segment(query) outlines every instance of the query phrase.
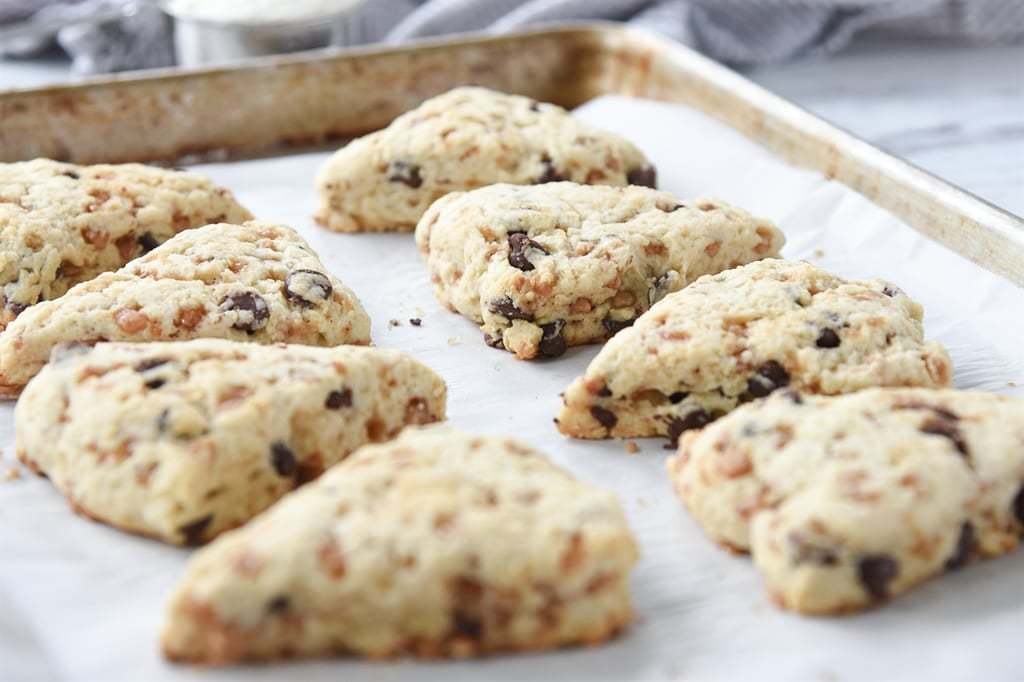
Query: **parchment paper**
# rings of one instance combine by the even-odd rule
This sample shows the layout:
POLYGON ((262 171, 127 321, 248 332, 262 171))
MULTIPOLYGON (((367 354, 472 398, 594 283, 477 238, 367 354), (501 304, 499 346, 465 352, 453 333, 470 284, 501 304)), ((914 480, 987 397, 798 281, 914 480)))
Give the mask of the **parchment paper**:
MULTIPOLYGON (((559 435, 552 422, 562 391, 599 349, 577 348, 555 362, 527 363, 485 346, 476 325, 443 309, 434 299, 411 235, 334 235, 314 226, 312 176, 325 153, 197 168, 226 185, 260 218, 285 222, 303 231, 330 269, 357 292, 373 319, 375 344, 406 350, 439 371, 449 383, 450 422, 466 430, 514 435, 536 445, 583 478, 618 493, 644 554, 632 582, 637 621, 626 635, 603 647, 457 663, 370 663, 348 659, 220 670, 172 666, 162 662, 156 645, 165 602, 190 553, 125 534, 74 515, 52 485, 25 472, 20 480, 0 481, 0 680, 140 681, 145 680, 569 680, 683 679, 704 680, 1007 680, 1024 678, 1019 642, 1024 613, 1024 553, 980 564, 931 582, 877 611, 852 617, 811 619, 782 612, 769 603, 749 559, 732 557, 709 542, 672 495, 664 469, 664 439, 639 441, 641 452, 627 455, 622 441, 574 442, 559 435), (422 317, 422 327, 410 326, 411 317, 422 317)), ((1014 393, 1008 382, 1024 383, 1022 339, 1024 292, 929 241, 844 186, 786 166, 760 148, 708 118, 675 106, 622 98, 602 98, 581 108, 579 115, 634 139, 658 165, 661 186, 683 197, 715 195, 778 221, 788 236, 785 256, 807 259, 848 277, 887 277, 926 305, 926 331, 949 347, 957 367, 957 386, 1014 393)), ((0 473, 15 467, 12 404, 0 405, 0 473)))

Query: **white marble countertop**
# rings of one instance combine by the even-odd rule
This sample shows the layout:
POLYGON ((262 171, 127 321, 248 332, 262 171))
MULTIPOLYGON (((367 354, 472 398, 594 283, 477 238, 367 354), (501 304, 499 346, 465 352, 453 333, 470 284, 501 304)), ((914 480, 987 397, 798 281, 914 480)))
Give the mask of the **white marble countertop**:
MULTIPOLYGON (((1024 45, 984 47, 864 39, 836 57, 754 69, 748 75, 770 89, 874 143, 1018 215, 1024 216, 1024 45)), ((66 63, 52 59, 37 61, 0 61, 0 89, 36 86, 70 80, 66 63)))
POLYGON ((976 47, 864 41, 834 58, 759 69, 749 74, 755 81, 881 147, 1016 214, 1024 217, 1024 46, 976 47))

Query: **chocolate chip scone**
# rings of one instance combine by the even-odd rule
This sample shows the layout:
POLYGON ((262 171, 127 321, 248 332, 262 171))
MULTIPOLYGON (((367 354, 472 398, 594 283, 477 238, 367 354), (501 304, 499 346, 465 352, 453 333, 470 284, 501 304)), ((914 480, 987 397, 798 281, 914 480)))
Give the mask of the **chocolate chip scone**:
POLYGON ((121 266, 156 247, 182 230, 219 222, 239 223, 252 218, 250 213, 236 202, 230 192, 195 174, 134 164, 81 166, 42 159, 25 162, 0 164, 0 332, 28 306, 61 296, 74 285, 121 266))
POLYGON ((392 439, 405 425, 430 423, 445 418, 445 382, 430 369, 399 351, 346 346, 331 348, 277 345, 269 346, 212 339, 154 344, 69 345, 55 349, 53 360, 30 383, 15 408, 17 455, 32 469, 47 476, 79 513, 119 528, 177 544, 199 544, 247 521, 297 486, 312 479, 362 445, 392 439))
POLYGON ((449 192, 472 189, 496 183, 533 184, 564 180, 593 184, 655 186, 655 169, 635 146, 619 136, 580 121, 558 106, 478 87, 462 87, 433 98, 396 119, 385 129, 353 141, 330 158, 318 172, 315 185, 322 203, 315 219, 329 229, 344 232, 387 231, 411 231, 432 202, 449 192))
POLYGON ((857 611, 874 605, 946 570, 958 568, 976 556, 994 557, 1015 549, 1024 528, 1024 415, 1024 400, 978 392, 920 389, 871 389, 851 395, 834 397, 805 396, 787 390, 741 408, 699 432, 686 433, 681 439, 678 456, 668 461, 669 475, 681 500, 712 539, 737 551, 750 551, 775 600, 785 608, 811 614, 857 611))
POLYGON ((660 298, 681 288, 703 274, 715 273, 764 257, 777 256, 785 238, 774 225, 715 199, 703 199, 681 202, 668 193, 642 187, 593 186, 564 182, 535 186, 495 185, 464 193, 451 193, 434 203, 417 226, 416 239, 440 303, 481 324, 486 344, 514 352, 518 358, 557 357, 570 346, 602 342, 631 323, 660 298))
POLYGON ((444 425, 407 430, 389 444, 364 447, 241 529, 225 535, 195 555, 171 601, 162 639, 164 654, 173 660, 205 664, 349 654, 378 658, 408 654, 420 657, 461 657, 605 641, 632 620, 627 578, 638 557, 636 544, 614 495, 579 481, 532 448, 510 439, 462 434, 444 425))
POLYGON ((38 304, 22 313, 0 337, 0 396, 14 396, 45 364, 52 348, 60 343, 78 341, 91 344, 101 341, 163 341, 199 338, 222 338, 268 344, 281 342, 320 346, 369 343, 370 320, 355 295, 326 269, 306 242, 291 227, 252 222, 242 225, 216 224, 186 231, 119 270, 75 286, 59 299, 38 304))
POLYGON ((701 427, 742 404, 786 386, 813 394, 835 395, 878 386, 940 388, 952 384, 950 356, 939 342, 924 341, 921 306, 888 281, 848 281, 806 263, 769 259, 703 278, 657 303, 630 328, 615 336, 566 391, 557 421, 561 433, 580 438, 667 436, 674 442, 685 431, 701 427))

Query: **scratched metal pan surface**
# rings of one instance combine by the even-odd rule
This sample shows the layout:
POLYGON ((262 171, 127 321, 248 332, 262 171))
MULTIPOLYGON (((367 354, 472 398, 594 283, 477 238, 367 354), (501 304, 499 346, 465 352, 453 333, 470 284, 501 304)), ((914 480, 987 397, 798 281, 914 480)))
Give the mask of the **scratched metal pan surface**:
POLYGON ((1024 285, 1024 221, 828 123, 687 48, 652 33, 610 24, 588 24, 505 35, 415 43, 401 48, 352 49, 254 60, 246 65, 95 80, 74 85, 0 93, 0 162, 43 156, 82 163, 243 158, 279 154, 352 137, 379 128, 428 97, 463 83, 480 84, 572 107, 604 94, 632 95, 685 104, 721 121, 794 165, 815 170, 856 190, 931 238, 1019 285, 1024 285))

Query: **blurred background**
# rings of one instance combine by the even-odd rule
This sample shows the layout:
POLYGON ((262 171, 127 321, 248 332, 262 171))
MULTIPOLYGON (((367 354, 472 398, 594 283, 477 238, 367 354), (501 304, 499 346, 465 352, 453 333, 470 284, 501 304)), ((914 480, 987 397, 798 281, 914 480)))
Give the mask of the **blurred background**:
POLYGON ((412 39, 479 31, 500 32, 576 20, 621 21, 663 33, 748 74, 752 79, 871 141, 1020 215, 1024 209, 1024 0, 283 0, 0 0, 0 89, 36 86, 91 75, 155 67, 224 63, 256 55, 330 46, 402 43, 412 39))
POLYGON ((1024 39, 1024 2, 1013 0, 286 0, 0 0, 0 54, 26 56, 40 53, 57 44, 69 56, 76 73, 96 73, 206 61, 222 61, 236 55, 207 50, 189 40, 197 27, 210 29, 208 36, 224 39, 223 29, 246 27, 251 34, 262 30, 264 41, 250 41, 249 51, 281 51, 335 44, 395 43, 415 38, 482 30, 499 32, 569 20, 607 20, 627 22, 667 34, 719 60, 741 66, 777 63, 841 51, 858 37, 867 35, 954 41, 975 44, 1007 43, 1024 39), (275 27, 281 34, 293 28, 293 42, 268 40, 275 27))

